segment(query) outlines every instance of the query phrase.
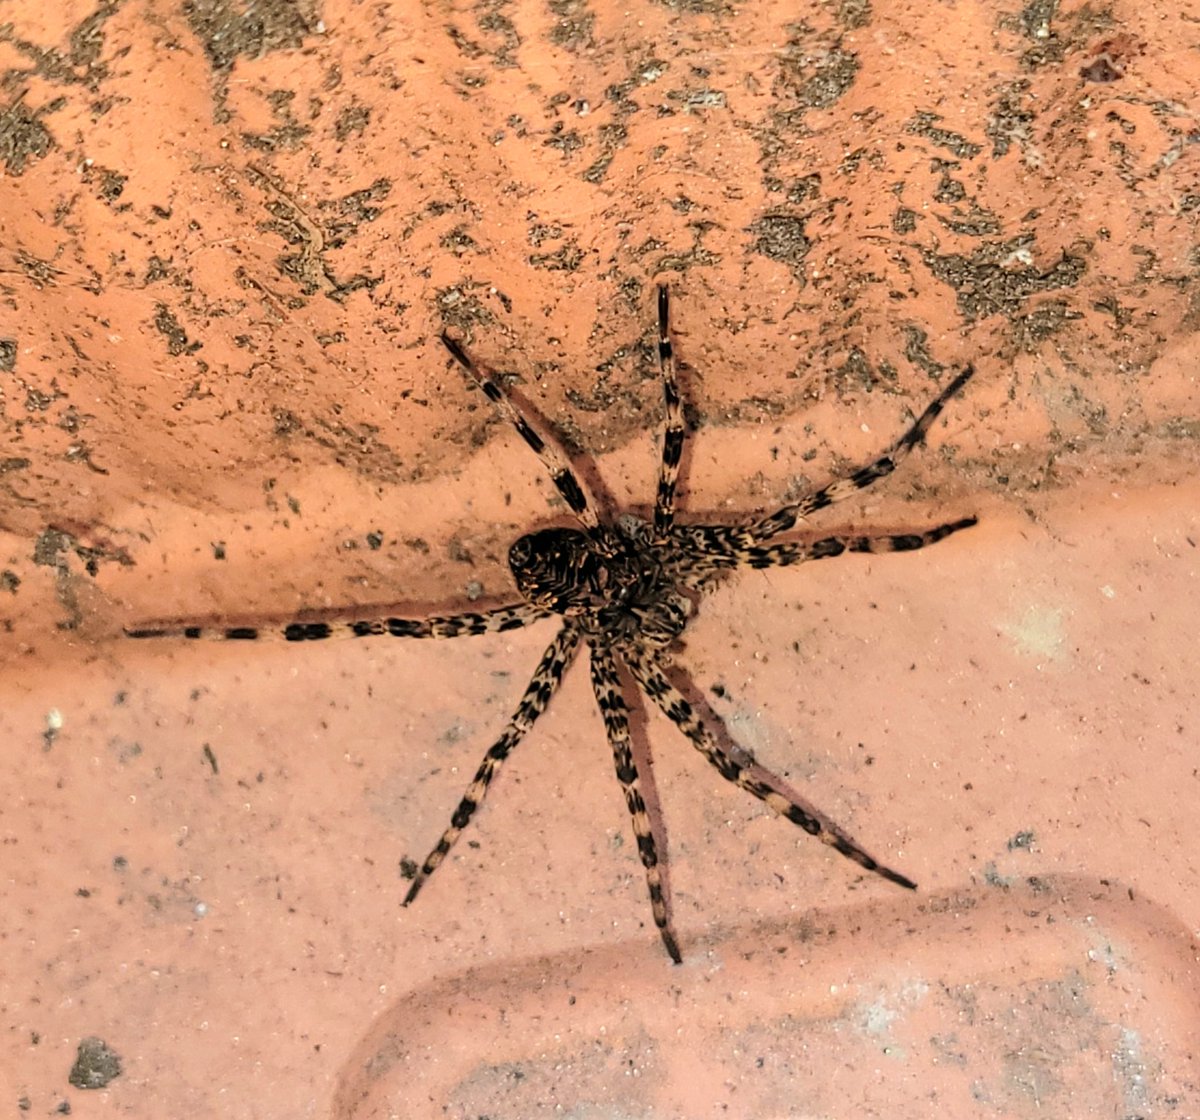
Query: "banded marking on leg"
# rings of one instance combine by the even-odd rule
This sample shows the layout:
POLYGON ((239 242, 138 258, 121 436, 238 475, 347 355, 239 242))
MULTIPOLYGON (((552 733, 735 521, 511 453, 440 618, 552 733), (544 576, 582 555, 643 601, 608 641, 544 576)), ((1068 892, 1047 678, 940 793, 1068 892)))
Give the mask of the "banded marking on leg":
POLYGON ((892 473, 924 439, 929 429, 951 398, 959 393, 973 375, 973 367, 967 365, 925 410, 908 431, 882 456, 844 478, 835 481, 753 524, 748 531, 754 543, 761 543, 780 533, 792 529, 797 521, 812 513, 844 500, 892 473))
POLYGON ((671 682, 658 664, 651 660, 630 657, 628 664, 641 687, 724 778, 765 803, 774 811, 864 869, 906 888, 914 890, 916 885, 912 880, 878 862, 834 825, 788 798, 771 784, 782 782, 778 776, 760 767, 744 767, 724 751, 687 700, 671 682))
POLYGON ((538 457, 573 514, 586 528, 595 529, 599 524, 596 512, 588 501, 585 491, 563 455, 554 445, 546 442, 531 426, 501 386, 469 356, 461 344, 444 332, 440 337, 448 351, 499 410, 538 457))
POLYGON ((740 550, 737 554, 740 563, 759 569, 775 566, 787 566, 814 560, 837 557, 847 552, 878 554, 918 550, 938 542, 956 532, 974 526, 978 519, 972 516, 917 533, 831 536, 810 543, 794 542, 740 550))
POLYGON ((419 869, 403 901, 406 907, 414 900, 425 881, 440 865, 480 805, 497 770, 547 707, 579 645, 580 631, 569 624, 564 626, 544 653, 516 710, 500 737, 488 751, 453 814, 450 823, 419 869))
POLYGON ((655 838, 641 789, 639 774, 632 755, 627 707, 621 694, 619 678, 613 656, 603 645, 593 644, 591 648, 591 673, 593 688, 612 750, 617 777, 622 789, 630 815, 640 858, 644 868, 654 921, 666 950, 676 964, 682 963, 677 939, 671 927, 668 907, 664 891, 655 838))
POLYGON ((526 602, 483 611, 418 619, 390 617, 312 622, 302 621, 254 626, 225 627, 199 624, 150 623, 124 630, 125 636, 138 639, 159 638, 229 641, 249 640, 302 642, 329 639, 387 636, 410 638, 445 638, 501 632, 516 629, 550 616, 550 610, 526 602))
POLYGON ((664 392, 665 418, 662 453, 655 505, 654 526, 656 538, 663 539, 673 526, 675 494, 685 435, 681 397, 678 387, 674 354, 669 328, 669 293, 666 285, 659 285, 658 290, 658 333, 657 352, 664 392))

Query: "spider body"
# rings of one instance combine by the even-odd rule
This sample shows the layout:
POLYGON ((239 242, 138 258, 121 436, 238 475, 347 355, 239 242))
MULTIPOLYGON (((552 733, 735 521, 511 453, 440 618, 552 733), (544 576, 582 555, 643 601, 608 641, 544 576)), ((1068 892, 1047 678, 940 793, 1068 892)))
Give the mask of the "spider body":
POLYGON ((663 541, 651 540, 647 523, 625 514, 611 526, 603 525, 590 535, 571 529, 550 529, 520 537, 510 551, 510 566, 518 588, 529 603, 565 617, 589 642, 604 641, 620 645, 644 640, 663 649, 682 633, 693 611, 693 601, 682 591, 691 568, 681 562, 673 537, 663 541))
POLYGON ((498 383, 451 336, 441 336, 447 349, 539 458, 579 526, 550 528, 523 535, 510 547, 509 566, 522 601, 488 610, 416 619, 391 617, 325 622, 297 621, 274 627, 153 624, 126 631, 130 636, 249 640, 274 637, 297 642, 343 637, 447 638, 503 632, 557 615, 560 624, 504 731, 486 753, 443 834, 414 875, 403 904, 409 905, 469 824, 499 768, 549 704, 564 674, 583 644, 590 649, 590 674, 645 872, 653 918, 667 952, 677 964, 682 958, 670 920, 659 861, 659 843, 646 810, 640 775, 630 745, 629 712, 621 670, 676 725, 721 776, 868 871, 910 890, 914 881, 876 861, 831 820, 796 801, 780 778, 758 766, 743 750, 726 748, 688 698, 689 685, 670 659, 702 596, 715 582, 738 567, 763 568, 837 557, 845 552, 880 553, 921 549, 976 523, 972 516, 921 531, 898 534, 837 534, 814 540, 780 541, 776 539, 812 513, 846 499, 891 473, 924 438, 947 401, 973 376, 969 366, 956 375, 899 440, 874 462, 744 526, 675 523, 675 492, 684 438, 681 399, 676 382, 667 288, 658 287, 658 354, 667 418, 652 522, 629 514, 601 518, 564 456, 536 432, 498 383))
POLYGON ((509 563, 517 588, 527 601, 568 617, 579 616, 615 603, 628 597, 641 576, 637 568, 637 559, 617 534, 600 529, 591 537, 577 530, 553 528, 522 536, 510 549, 509 563))

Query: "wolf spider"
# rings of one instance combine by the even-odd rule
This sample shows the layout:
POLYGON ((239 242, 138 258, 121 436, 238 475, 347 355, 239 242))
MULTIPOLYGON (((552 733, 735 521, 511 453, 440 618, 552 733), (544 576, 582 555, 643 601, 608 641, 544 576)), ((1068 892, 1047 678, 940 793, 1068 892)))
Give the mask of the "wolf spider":
POLYGON ((388 618, 323 622, 296 621, 276 627, 149 626, 126 631, 132 637, 316 640, 334 637, 448 638, 513 630, 555 615, 562 621, 505 729, 484 757, 445 830, 412 879, 403 904, 409 906, 472 819, 499 768, 548 705, 581 643, 590 647, 590 674, 645 872, 655 925, 673 962, 682 962, 664 894, 656 837, 647 812, 630 743, 629 710, 622 690, 621 667, 725 778, 863 868, 905 888, 915 889, 914 881, 876 861, 835 824, 792 800, 779 777, 725 750, 669 676, 670 652, 693 616, 700 595, 736 567, 767 568, 835 557, 847 552, 880 553, 921 549, 977 522, 973 515, 913 534, 832 535, 810 542, 774 542, 808 515, 848 498, 890 474, 923 439, 949 399, 958 394, 973 374, 970 365, 960 371, 899 440, 877 460, 770 514, 742 525, 676 524, 675 493, 684 439, 684 424, 669 325, 669 289, 658 287, 658 359, 664 390, 666 423, 652 523, 626 513, 614 520, 600 515, 562 453, 539 436, 492 375, 474 361, 455 338, 441 334, 443 345, 540 459, 579 527, 553 527, 523 535, 510 547, 509 565, 522 600, 489 610, 420 619, 388 618))

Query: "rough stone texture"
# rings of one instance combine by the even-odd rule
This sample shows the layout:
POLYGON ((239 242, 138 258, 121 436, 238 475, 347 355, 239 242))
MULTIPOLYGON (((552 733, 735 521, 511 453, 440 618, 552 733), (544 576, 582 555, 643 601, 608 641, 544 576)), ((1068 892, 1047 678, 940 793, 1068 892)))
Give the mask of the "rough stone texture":
POLYGON ((31 1113, 266 1117, 593 1115, 1122 1116, 1197 1112, 1197 689, 1193 664, 1200 623, 1197 13, 1175 4, 640 3, 7 5, 0 28, 0 614, 3 669, 0 874, 5 892, 3 1070, 31 1113), (520 531, 562 518, 547 479, 436 344, 445 329, 505 374, 571 445, 588 450, 619 505, 651 501, 661 406, 652 353, 653 284, 670 282, 691 432, 683 506, 725 518, 763 510, 881 449, 964 361, 979 374, 900 475, 813 523, 899 529, 977 511, 983 524, 928 551, 740 576, 706 603, 680 657, 739 739, 922 890, 908 897, 856 870, 724 785, 664 720, 647 721, 670 841, 670 882, 686 963, 671 969, 648 922, 643 880, 597 713, 579 669, 498 780, 478 823, 407 911, 399 862, 424 856, 549 640, 543 629, 452 643, 167 646, 124 642, 121 626, 161 617, 243 619, 380 603, 439 612, 512 594, 503 555, 520 531), (121 1055, 123 1076, 84 1096, 67 1084, 79 1041, 92 1035, 121 1055))
POLYGON ((86 1037, 79 1043, 75 1061, 68 1076, 69 1083, 78 1089, 95 1090, 106 1088, 114 1079, 120 1076, 122 1067, 119 1055, 101 1039, 94 1037, 86 1037))

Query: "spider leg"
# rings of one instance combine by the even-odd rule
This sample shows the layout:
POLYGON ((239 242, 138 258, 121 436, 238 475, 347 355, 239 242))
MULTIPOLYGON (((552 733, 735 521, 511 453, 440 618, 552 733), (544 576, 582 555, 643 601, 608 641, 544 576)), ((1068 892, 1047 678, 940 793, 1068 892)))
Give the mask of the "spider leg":
POLYGON ((295 621, 284 624, 230 627, 152 623, 125 629, 125 636, 133 638, 179 638, 213 640, 265 640, 306 641, 330 638, 363 637, 382 635, 416 638, 445 638, 499 632, 515 629, 549 616, 552 612, 527 602, 484 611, 417 619, 386 617, 359 620, 295 621))
POLYGON ((454 812, 450 823, 435 846, 429 853, 412 882, 403 902, 406 907, 413 901, 427 878, 435 871, 469 822, 482 801, 497 770, 547 707, 578 647, 581 631, 569 624, 563 627, 543 655, 517 708, 500 737, 488 751, 454 812))
POLYGON ((526 420, 500 385, 468 355, 460 343, 443 332, 439 338, 453 357, 466 371, 483 392, 490 399, 542 462, 559 492, 576 518, 588 529, 596 529, 599 525, 597 516, 576 476, 559 450, 541 438, 526 420))
POLYGON ((788 531, 801 519, 809 514, 851 497, 858 491, 891 474, 916 446, 923 441, 930 427, 944 408, 947 401, 961 391, 974 372, 973 367, 967 365, 925 410, 908 431, 882 456, 844 478, 837 480, 764 518, 748 528, 746 532, 752 543, 759 544, 782 532, 788 531))
POLYGON ((591 646, 591 674, 594 692, 603 718, 613 754, 617 777, 621 785, 630 814, 640 857, 644 867, 654 920, 665 947, 674 962, 679 965, 682 959, 670 921, 664 893, 656 843, 640 786, 639 774, 631 752, 628 711, 620 690, 620 682, 615 663, 609 650, 602 643, 591 646))
POLYGON ((891 535, 832 536, 808 543, 799 542, 741 549, 736 552, 738 562, 759 569, 774 566, 787 566, 813 560, 836 557, 846 552, 871 553, 886 553, 916 550, 935 543, 954 533, 977 524, 977 518, 971 516, 921 532, 891 535))
POLYGON ((641 687, 724 778, 761 800, 776 812, 863 868, 908 889, 915 889, 916 884, 905 876, 879 863, 830 822, 807 810, 774 788, 782 779, 757 765, 743 766, 724 750, 698 716, 689 702, 669 679, 655 660, 630 656, 628 663, 641 687))
POLYGON ((674 353, 669 330, 669 293, 666 285, 659 285, 658 290, 658 334, 657 353, 663 384, 666 416, 662 454, 655 506, 654 527, 656 538, 663 539, 673 525, 675 491, 684 439, 683 415, 680 395, 676 378, 674 353))

